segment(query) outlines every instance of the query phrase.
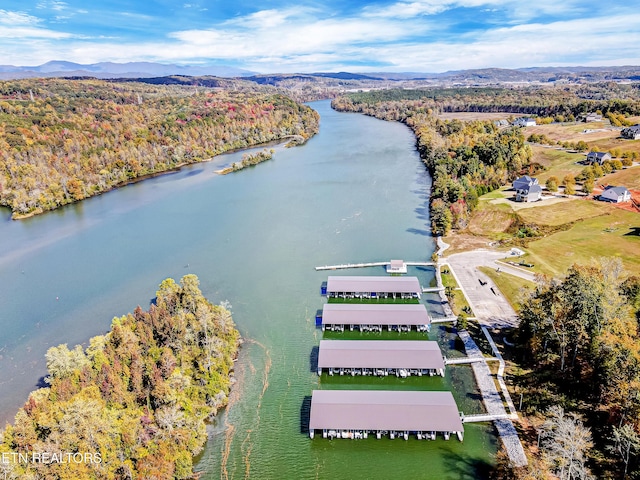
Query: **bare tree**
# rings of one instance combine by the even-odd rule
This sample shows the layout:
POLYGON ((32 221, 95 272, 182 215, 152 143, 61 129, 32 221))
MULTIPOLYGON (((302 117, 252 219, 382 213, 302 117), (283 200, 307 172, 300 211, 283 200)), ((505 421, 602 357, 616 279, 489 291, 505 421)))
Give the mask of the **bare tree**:
POLYGON ((623 478, 626 478, 629 464, 632 455, 635 456, 640 449, 640 436, 637 434, 632 425, 626 424, 619 428, 614 426, 612 439, 614 444, 608 448, 612 452, 620 456, 625 466, 623 478))
POLYGON ((584 426, 580 418, 574 414, 565 415, 563 408, 559 406, 553 406, 547 411, 548 420, 542 425, 544 438, 543 445, 544 453, 553 466, 560 480, 589 479, 591 475, 586 465, 587 453, 593 445, 590 429, 584 426))

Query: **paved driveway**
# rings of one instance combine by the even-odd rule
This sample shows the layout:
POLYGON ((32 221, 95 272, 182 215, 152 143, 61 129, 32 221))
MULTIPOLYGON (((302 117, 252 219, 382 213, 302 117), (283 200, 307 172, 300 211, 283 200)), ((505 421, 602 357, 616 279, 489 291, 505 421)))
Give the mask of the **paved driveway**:
POLYGON ((477 250, 473 251, 455 254, 442 259, 450 265, 453 273, 467 298, 476 317, 480 323, 492 328, 515 327, 518 323, 516 314, 511 306, 488 276, 478 270, 477 267, 484 266, 495 269, 499 268, 503 271, 533 281, 533 274, 520 269, 494 263, 497 259, 505 259, 505 253, 488 250, 477 250))

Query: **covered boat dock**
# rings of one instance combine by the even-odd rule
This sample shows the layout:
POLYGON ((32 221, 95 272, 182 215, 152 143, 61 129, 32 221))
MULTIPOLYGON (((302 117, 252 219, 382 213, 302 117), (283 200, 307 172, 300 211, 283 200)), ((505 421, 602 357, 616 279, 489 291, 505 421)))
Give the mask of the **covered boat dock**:
POLYGON ((439 346, 436 341, 408 340, 321 340, 319 348, 317 372, 319 376, 323 371, 331 375, 360 375, 383 376, 393 375, 403 378, 414 375, 420 376, 427 375, 439 375, 444 376, 445 363, 439 346))
POLYGON ((431 320, 424 304, 342 304, 328 303, 323 306, 322 315, 319 320, 322 330, 342 331, 346 328, 352 330, 357 329, 361 331, 382 331, 384 327, 389 331, 407 332, 413 329, 422 332, 429 332, 431 320))
POLYGON ((312 395, 309 428, 309 434, 312 439, 317 431, 325 438, 341 438, 354 439, 367 438, 370 434, 380 438, 387 435, 392 439, 401 437, 407 440, 410 435, 415 435, 417 439, 435 439, 438 433, 442 433, 445 439, 449 439, 451 434, 455 434, 462 442, 464 429, 460 413, 451 392, 351 390, 314 390, 312 395))
POLYGON ((326 295, 331 298, 404 298, 402 299, 420 298, 422 290, 419 281, 416 277, 376 276, 329 276, 326 287, 326 295))

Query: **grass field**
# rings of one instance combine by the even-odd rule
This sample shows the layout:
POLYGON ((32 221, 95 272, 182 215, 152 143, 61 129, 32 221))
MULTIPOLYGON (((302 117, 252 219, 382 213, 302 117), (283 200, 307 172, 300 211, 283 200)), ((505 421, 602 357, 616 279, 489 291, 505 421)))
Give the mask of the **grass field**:
POLYGON ((578 175, 586 166, 576 162, 578 162, 585 159, 585 154, 579 153, 572 153, 562 150, 534 145, 532 146, 533 154, 533 162, 539 163, 547 168, 544 172, 536 175, 541 185, 544 185, 547 179, 552 176, 556 176, 561 182, 566 174, 578 175))
POLYGON ((522 301, 523 295, 526 290, 534 287, 533 283, 516 276, 503 272, 497 272, 496 269, 488 267, 479 267, 480 272, 481 271, 491 278, 501 292, 509 302, 515 311, 519 311, 520 305, 522 301))
POLYGON ((640 189, 640 166, 634 166, 610 174, 604 177, 598 183, 606 182, 607 184, 616 185, 622 185, 630 189, 640 189))
POLYGON ((563 202, 554 204, 527 209, 519 210, 518 213, 527 223, 535 223, 541 225, 548 225, 555 226, 594 217, 605 214, 611 211, 611 205, 604 203, 591 200, 581 199, 568 199, 563 202))
POLYGON ((615 256, 621 258, 626 269, 632 274, 640 275, 640 215, 613 207, 609 205, 605 205, 607 212, 602 215, 592 217, 578 222, 569 230, 558 232, 542 239, 530 242, 526 250, 528 254, 525 261, 535 264, 535 271, 561 277, 573 263, 588 264, 594 259, 606 256, 615 256))

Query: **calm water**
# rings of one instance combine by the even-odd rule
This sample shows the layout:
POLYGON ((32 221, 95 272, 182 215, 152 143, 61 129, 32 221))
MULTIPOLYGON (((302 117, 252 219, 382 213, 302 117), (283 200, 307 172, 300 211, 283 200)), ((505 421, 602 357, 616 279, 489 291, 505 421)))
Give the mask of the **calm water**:
MULTIPOLYGON (((91 336, 108 331, 112 317, 131 311, 138 304, 147 307, 159 283, 166 277, 178 278, 187 273, 198 274, 204 294, 215 302, 228 300, 245 341, 236 367, 237 381, 228 410, 211 426, 209 444, 199 459, 199 469, 208 472, 203 478, 305 479, 310 478, 388 478, 397 475, 419 478, 478 478, 492 461, 497 444, 490 425, 466 425, 463 445, 456 440, 436 442, 388 440, 342 441, 312 440, 303 432, 310 394, 315 388, 358 388, 451 389, 465 414, 483 411, 469 367, 449 367, 446 378, 386 379, 318 378, 309 364, 322 333, 314 327, 314 314, 324 303, 318 288, 328 273, 314 271, 316 265, 395 259, 428 260, 434 247, 427 228, 429 181, 414 149, 414 139, 407 127, 354 114, 332 112, 327 101, 312 104, 322 115, 321 132, 302 147, 277 150, 274 160, 229 176, 216 176, 213 171, 241 156, 241 152, 121 189, 50 214, 17 222, 10 221, 6 209, 0 230, 0 419, 9 421, 45 372, 44 354, 50 345, 86 343, 91 336)), ((443 328, 431 333, 452 356, 458 354, 452 335, 443 328)), ((433 280, 430 269, 413 269, 425 286, 433 280)), ((383 274, 383 270, 367 269, 356 274, 383 274)))

